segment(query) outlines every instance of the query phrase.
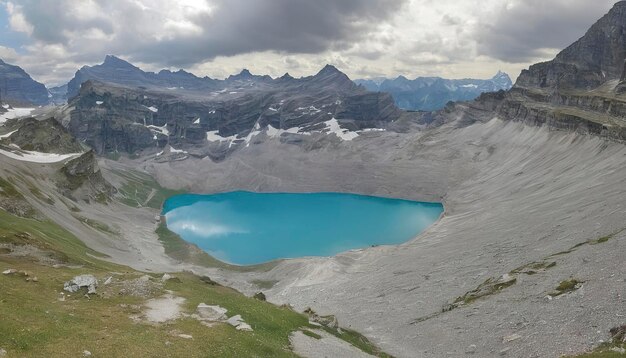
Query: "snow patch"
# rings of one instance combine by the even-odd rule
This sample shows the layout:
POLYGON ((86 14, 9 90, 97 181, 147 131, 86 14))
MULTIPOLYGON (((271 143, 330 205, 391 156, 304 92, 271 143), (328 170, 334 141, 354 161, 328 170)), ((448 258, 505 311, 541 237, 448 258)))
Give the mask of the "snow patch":
POLYGON ((218 134, 220 130, 215 130, 213 131, 209 131, 206 133, 207 141, 212 142, 216 142, 216 141, 220 142, 225 141, 232 141, 236 139, 237 135, 233 135, 228 137, 223 137, 218 134))
POLYGON ((8 157, 14 159, 21 161, 37 163, 55 163, 79 156, 84 153, 59 154, 53 153, 46 153, 31 151, 27 151, 21 150, 17 152, 13 152, 7 151, 0 149, 0 154, 8 157))
POLYGON ((200 124, 200 118, 199 117, 192 123, 195 124, 200 124))
POLYGON ((337 119, 333 118, 330 120, 323 123, 326 125, 325 131, 327 129, 328 133, 333 133, 341 139, 346 141, 350 141, 357 137, 358 137, 358 133, 349 131, 349 130, 341 128, 337 119))
POLYGON ((169 130, 167 128, 167 124, 166 124, 161 127, 156 126, 152 125, 147 126, 147 128, 154 130, 164 135, 169 136, 170 134, 169 130))
POLYGON ((381 128, 366 128, 359 131, 357 132, 364 132, 362 133, 371 132, 382 132, 386 131, 385 129, 381 128))
POLYGON ((14 133, 18 131, 16 130, 13 131, 3 135, 0 135, 0 139, 8 138, 10 136, 14 133))
MULTIPOLYGON (((8 108, 3 106, 4 108, 9 110, 5 113, 0 115, 0 125, 4 124, 7 120, 21 117, 30 115, 35 109, 36 108, 8 108)), ((7 106, 9 105, 4 105, 7 106)))
POLYGON ((279 137, 284 133, 296 134, 305 135, 310 135, 310 133, 306 132, 299 132, 303 129, 299 127, 295 127, 284 130, 285 129, 277 129, 270 125, 268 125, 266 131, 266 135, 269 137, 274 138, 279 137))
POLYGON ((158 108, 157 108, 153 106, 148 107, 148 106, 143 105, 143 107, 147 108, 149 110, 154 113, 157 113, 158 112, 158 108))
POLYGON ((188 154, 188 152, 183 150, 178 149, 174 149, 176 148, 170 146, 170 153, 179 154, 188 154))
POLYGON ((101 105, 105 102, 101 101, 96 101, 97 106, 98 105, 101 105))

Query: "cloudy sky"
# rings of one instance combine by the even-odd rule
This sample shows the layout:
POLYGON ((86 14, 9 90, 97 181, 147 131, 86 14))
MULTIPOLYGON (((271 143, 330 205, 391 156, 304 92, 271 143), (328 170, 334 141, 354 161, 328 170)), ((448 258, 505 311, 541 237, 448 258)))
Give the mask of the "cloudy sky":
POLYGON ((101 63, 105 54, 115 54, 147 70, 184 68, 198 75, 222 78, 248 67, 253 73, 281 76, 285 71, 295 76, 312 75, 327 63, 333 64, 353 78, 405 75, 410 78, 428 76, 488 78, 501 68, 515 78, 522 69, 535 62, 551 59, 558 51, 577 39, 617 1, 614 0, 279 0, 0 0, 0 58, 23 67, 36 79, 49 85, 67 82, 81 65, 101 63))

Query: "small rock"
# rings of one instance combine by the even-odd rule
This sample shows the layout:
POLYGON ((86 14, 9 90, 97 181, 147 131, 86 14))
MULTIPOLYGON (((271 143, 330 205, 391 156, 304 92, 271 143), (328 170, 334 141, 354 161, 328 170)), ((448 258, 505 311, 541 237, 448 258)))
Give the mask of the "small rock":
POLYGON ((252 327, 249 324, 245 323, 240 323, 237 327, 236 325, 236 330, 245 331, 253 331, 252 327))
POLYGON ((166 273, 162 276, 161 281, 164 282, 165 282, 171 279, 173 277, 167 273, 166 273))
POLYGON ((194 338, 190 335, 186 334, 178 334, 178 337, 185 339, 192 339, 194 338))
POLYGON ((509 347, 502 349, 499 353, 500 356, 504 356, 507 355, 511 348, 509 347))
POLYGON ((32 278, 32 282, 39 282, 39 280, 37 276, 36 276, 32 278))
POLYGON ((264 293, 262 292, 258 292, 254 294, 253 298, 254 298, 261 301, 266 301, 266 297, 264 293))
POLYGON ((97 279, 92 275, 82 275, 74 277, 72 280, 64 283, 64 290, 70 292, 75 293, 73 292, 78 292, 81 288, 86 287, 88 291, 87 294, 95 294, 98 283, 97 279))
POLYGON ((625 354, 626 353, 626 349, 621 347, 612 347, 610 350, 617 353, 621 354, 625 354))
POLYGON ((516 333, 514 334, 513 334, 506 336, 503 338, 503 342, 506 343, 512 342, 521 338, 522 338, 522 336, 516 333))
POLYGON ((2 357, 6 356, 8 352, 5 349, 1 348, 0 349, 0 357, 2 357))
POLYGON ((206 303, 200 303, 197 307, 196 312, 200 320, 205 321, 222 321, 227 319, 226 312, 227 314, 227 309, 223 308, 219 306, 209 305, 204 304, 206 303))
POLYGON ((114 277, 110 276, 105 280, 104 285, 108 285, 112 282, 112 278, 114 277))
POLYGON ((13 269, 8 269, 2 272, 5 275, 9 275, 17 273, 17 270, 13 269))
POLYGON ((140 282, 146 282, 150 281, 150 276, 146 275, 142 276, 139 279, 140 282))
POLYGON ((168 346, 172 345, 173 344, 169 341, 165 341, 165 345, 168 346))
POLYGON ((473 344, 469 346, 468 346, 465 352, 467 354, 472 354, 476 353, 477 347, 477 346, 473 344))
POLYGON ((87 357, 92 356, 92 353, 89 351, 85 350, 84 352, 83 350, 83 357, 87 357))

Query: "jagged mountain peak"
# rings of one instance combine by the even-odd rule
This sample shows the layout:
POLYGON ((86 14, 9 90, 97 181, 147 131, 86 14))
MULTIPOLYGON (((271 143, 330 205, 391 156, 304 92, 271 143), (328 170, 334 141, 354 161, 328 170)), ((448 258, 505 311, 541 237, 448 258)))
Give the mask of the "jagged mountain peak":
POLYGON ((334 66, 329 64, 327 64, 315 75, 318 76, 322 76, 338 74, 344 74, 334 66))
POLYGON ((106 55, 104 60, 101 66, 111 67, 122 68, 127 68, 140 69, 135 66, 129 62, 118 57, 114 55, 106 55))

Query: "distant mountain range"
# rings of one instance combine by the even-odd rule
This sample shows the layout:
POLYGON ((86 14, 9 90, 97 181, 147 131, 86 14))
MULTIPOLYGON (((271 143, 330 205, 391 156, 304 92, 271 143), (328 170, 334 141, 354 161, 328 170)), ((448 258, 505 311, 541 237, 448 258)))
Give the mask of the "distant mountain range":
MULTIPOLYGON (((124 60, 112 55, 107 55, 102 64, 91 66, 84 66, 77 71, 74 76, 67 84, 48 89, 42 84, 35 81, 20 67, 7 64, 0 59, 0 100, 18 103, 28 103, 37 105, 54 104, 62 104, 79 93, 80 86, 89 80, 118 85, 130 88, 173 90, 196 94, 223 90, 238 82, 248 82, 244 85, 253 87, 265 83, 286 83, 297 80, 287 73, 283 76, 275 79, 266 75, 254 75, 245 69, 238 74, 229 76, 226 80, 219 80, 206 77, 199 77, 183 70, 176 71, 162 70, 157 73, 145 71, 124 60)), ((351 81, 347 76, 343 75, 342 88, 348 90, 355 90, 355 83, 372 92, 386 92, 392 95, 397 105, 402 109, 431 111, 442 108, 450 101, 464 101, 476 99, 481 93, 510 89, 512 85, 511 80, 507 74, 499 72, 496 76, 488 80, 467 79, 457 80, 450 80, 437 77, 421 77, 411 80, 401 76, 394 79, 373 79, 351 81)))
POLYGON ((499 71, 496 75, 490 79, 485 80, 475 79, 463 79, 453 80, 436 77, 419 77, 411 81, 403 76, 392 79, 361 79, 353 81, 371 91, 389 92, 399 107, 408 110, 434 111, 443 108, 449 101, 469 101, 475 99, 485 92, 496 92, 500 90, 509 90, 513 84, 508 74, 499 71))

